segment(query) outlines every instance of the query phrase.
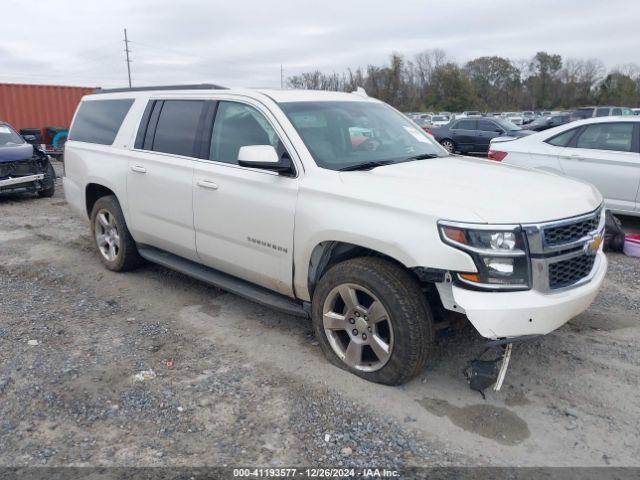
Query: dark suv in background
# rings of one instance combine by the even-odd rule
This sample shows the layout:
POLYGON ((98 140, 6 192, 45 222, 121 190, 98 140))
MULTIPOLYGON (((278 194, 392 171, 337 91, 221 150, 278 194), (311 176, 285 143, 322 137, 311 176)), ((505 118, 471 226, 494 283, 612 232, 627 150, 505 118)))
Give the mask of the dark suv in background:
POLYGON ((429 131, 440 144, 450 152, 471 153, 487 153, 491 139, 499 136, 522 137, 534 132, 522 129, 518 126, 507 120, 495 117, 491 118, 486 117, 484 118, 463 118, 455 120, 445 126, 439 127, 432 127, 429 131))
POLYGON ((42 197, 50 197, 54 195, 55 189, 55 173, 47 155, 29 143, 8 124, 0 121, 0 194, 9 193, 37 193, 42 197))

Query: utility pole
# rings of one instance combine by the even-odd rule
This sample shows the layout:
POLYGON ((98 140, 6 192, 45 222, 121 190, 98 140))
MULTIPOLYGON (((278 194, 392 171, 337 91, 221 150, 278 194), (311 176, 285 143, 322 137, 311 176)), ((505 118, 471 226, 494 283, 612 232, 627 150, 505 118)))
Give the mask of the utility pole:
POLYGON ((281 63, 280 73, 280 77, 281 89, 284 89, 284 71, 283 66, 281 63))
POLYGON ((129 43, 127 35, 127 30, 128 29, 124 28, 124 37, 125 47, 126 59, 128 76, 128 80, 129 88, 133 87, 132 86, 130 65, 131 61, 129 56, 130 52, 129 47, 128 48, 129 43))

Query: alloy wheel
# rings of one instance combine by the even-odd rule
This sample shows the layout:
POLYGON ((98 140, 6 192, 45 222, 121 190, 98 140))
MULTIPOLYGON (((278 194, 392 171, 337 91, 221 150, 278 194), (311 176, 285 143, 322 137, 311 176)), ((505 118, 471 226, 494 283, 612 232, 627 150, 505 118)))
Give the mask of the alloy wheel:
POLYGON ((340 359, 350 367, 356 370, 370 372, 379 370, 387 363, 391 356, 394 344, 394 337, 392 324, 388 312, 383 304, 371 291, 357 284, 350 283, 337 286, 327 295, 323 307, 323 323, 324 331, 333 350, 340 359))
POLYGON ((111 262, 115 260, 120 252, 121 247, 121 243, 119 234, 114 215, 106 209, 100 209, 95 218, 95 237, 98 248, 105 259, 111 262))
POLYGON ((450 140, 446 140, 441 143, 441 144, 449 153, 453 153, 454 151, 454 146, 453 142, 449 141, 450 140))

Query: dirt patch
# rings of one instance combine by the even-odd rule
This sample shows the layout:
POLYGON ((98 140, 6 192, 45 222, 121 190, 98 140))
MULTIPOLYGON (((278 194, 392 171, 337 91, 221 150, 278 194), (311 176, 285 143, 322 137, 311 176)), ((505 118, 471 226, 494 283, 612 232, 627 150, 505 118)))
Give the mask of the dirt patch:
POLYGON ((508 406, 525 406, 531 403, 527 398, 525 394, 522 390, 511 390, 507 395, 505 399, 505 404, 508 406))
POLYGON ((456 407, 445 400, 426 398, 417 402, 430 412, 440 417, 446 416, 456 425, 465 430, 493 440, 503 445, 517 445, 530 436, 530 432, 527 423, 508 409, 487 404, 479 404, 462 407, 456 407))

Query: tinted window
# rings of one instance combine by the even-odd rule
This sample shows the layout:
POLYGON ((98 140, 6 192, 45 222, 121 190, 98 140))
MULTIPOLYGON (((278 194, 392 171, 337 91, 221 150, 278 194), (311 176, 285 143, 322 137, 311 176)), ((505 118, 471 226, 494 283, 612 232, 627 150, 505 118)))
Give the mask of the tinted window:
POLYGON ((209 159, 225 163, 238 164, 238 154, 241 147, 253 145, 270 145, 277 149, 283 150, 279 145, 279 140, 275 131, 261 113, 253 107, 244 104, 232 102, 219 102, 214 123, 209 159))
POLYGON ((502 131, 502 128, 501 128, 496 124, 490 121, 484 120, 480 120, 479 123, 479 130, 492 132, 501 131, 502 131))
POLYGON ((596 111, 596 117, 608 116, 609 114, 609 108, 598 108, 596 111))
POLYGON ((562 147, 566 147, 569 143, 575 134, 578 129, 571 129, 567 131, 553 137, 547 140, 546 142, 552 145, 562 147))
POLYGON ((69 140, 106 145, 112 144, 125 117, 133 103, 133 99, 120 99, 116 100, 102 100, 86 101, 82 102, 77 113, 69 134, 69 140))
POLYGON ((593 116, 594 109, 592 108, 587 108, 585 109, 579 109, 574 112, 574 116, 581 118, 588 118, 593 116))
POLYGON ((613 108, 612 113, 612 115, 622 115, 622 109, 620 108, 613 108))
POLYGON ((204 101, 178 100, 168 100, 163 102, 159 115, 158 121, 151 149, 155 151, 186 156, 194 156, 194 146, 201 114, 204 106, 204 101))
POLYGON ((473 120, 461 120, 457 122, 456 122, 452 128, 454 129, 471 130, 476 130, 477 121, 473 120))
POLYGON ((603 124, 595 124, 587 126, 578 137, 576 144, 577 148, 597 149, 615 151, 632 151, 633 127, 633 123, 605 123, 603 124))

